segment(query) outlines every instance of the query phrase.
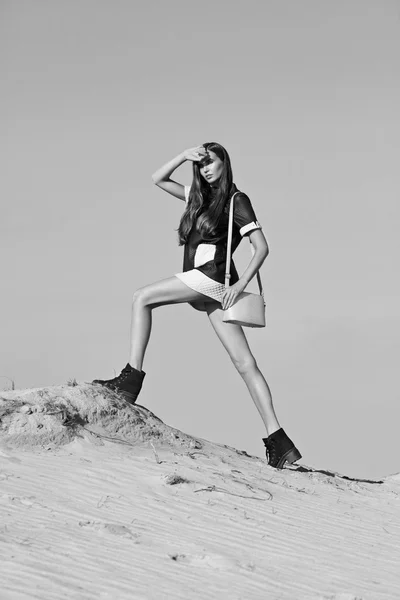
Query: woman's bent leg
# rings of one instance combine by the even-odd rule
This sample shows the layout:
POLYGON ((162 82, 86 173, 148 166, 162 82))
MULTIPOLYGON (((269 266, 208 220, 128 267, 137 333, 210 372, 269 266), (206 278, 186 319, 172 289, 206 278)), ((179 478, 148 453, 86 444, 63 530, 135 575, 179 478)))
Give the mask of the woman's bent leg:
POLYGON ((207 297, 193 290, 176 277, 172 277, 146 286, 136 291, 133 297, 132 310, 131 335, 130 365, 140 371, 142 368, 144 357, 150 336, 152 324, 152 310, 156 307, 171 304, 190 302, 198 300, 207 300, 207 297))
POLYGON ((208 315, 211 323, 220 340, 227 351, 232 361, 248 387, 251 396, 258 410, 267 430, 267 435, 272 434, 280 428, 273 406, 271 393, 268 385, 266 381, 258 367, 249 347, 246 337, 241 326, 229 323, 224 323, 222 319, 223 312, 219 305, 214 303, 208 307, 208 315))
POLYGON ((176 277, 173 277, 145 287, 135 292, 133 301, 132 320, 132 333, 130 361, 117 377, 109 380, 95 379, 93 383, 98 384, 118 392, 123 395, 128 402, 134 404, 141 390, 145 374, 142 370, 143 359, 151 331, 151 323, 152 309, 158 306, 177 303, 197 301, 208 302, 209 298, 193 290, 187 286, 176 277))

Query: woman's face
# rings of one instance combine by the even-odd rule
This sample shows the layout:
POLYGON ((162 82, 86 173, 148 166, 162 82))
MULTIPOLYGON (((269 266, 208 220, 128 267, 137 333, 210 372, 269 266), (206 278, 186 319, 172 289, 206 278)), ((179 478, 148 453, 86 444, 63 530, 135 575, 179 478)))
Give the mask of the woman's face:
POLYGON ((223 171, 224 166, 224 162, 212 151, 207 151, 207 155, 201 160, 200 165, 200 173, 203 178, 211 185, 215 184, 219 179, 223 171))

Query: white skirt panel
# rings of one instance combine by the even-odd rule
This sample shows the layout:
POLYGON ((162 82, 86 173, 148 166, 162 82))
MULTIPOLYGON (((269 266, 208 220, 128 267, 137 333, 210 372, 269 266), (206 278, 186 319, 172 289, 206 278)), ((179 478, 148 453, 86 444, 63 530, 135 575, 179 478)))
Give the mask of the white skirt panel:
POLYGON ((221 283, 217 282, 205 275, 200 271, 196 269, 191 269, 193 270, 175 274, 182 282, 192 289, 221 303, 223 294, 225 290, 225 286, 221 283))

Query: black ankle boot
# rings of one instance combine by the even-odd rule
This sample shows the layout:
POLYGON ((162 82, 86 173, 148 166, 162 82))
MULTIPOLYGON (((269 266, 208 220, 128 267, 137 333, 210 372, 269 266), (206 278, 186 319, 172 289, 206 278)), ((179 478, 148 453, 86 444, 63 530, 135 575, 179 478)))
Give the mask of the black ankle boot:
POLYGON ((266 447, 266 457, 267 455, 269 465, 278 469, 282 469, 285 463, 285 462, 292 463, 298 460, 302 457, 300 453, 288 436, 286 434, 282 428, 273 433, 267 438, 263 438, 263 441, 266 447))
POLYGON ((134 368, 128 363, 125 368, 121 371, 120 375, 110 380, 94 380, 92 384, 99 384, 121 394, 129 403, 134 404, 138 396, 141 389, 145 373, 134 368))

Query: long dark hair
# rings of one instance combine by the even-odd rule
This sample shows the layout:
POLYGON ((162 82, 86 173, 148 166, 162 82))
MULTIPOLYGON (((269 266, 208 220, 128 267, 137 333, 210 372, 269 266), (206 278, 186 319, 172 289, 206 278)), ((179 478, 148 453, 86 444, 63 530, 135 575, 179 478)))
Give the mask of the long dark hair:
POLYGON ((186 243, 194 223, 196 223, 197 230, 202 234, 203 239, 212 239, 215 235, 222 214, 226 205, 232 186, 233 180, 231 164, 228 153, 224 147, 214 141, 202 144, 208 154, 209 150, 215 153, 223 163, 223 169, 218 183, 218 187, 214 189, 210 185, 200 174, 200 164, 197 162, 193 162, 193 179, 188 203, 182 216, 178 230, 179 245, 183 245, 186 243))

